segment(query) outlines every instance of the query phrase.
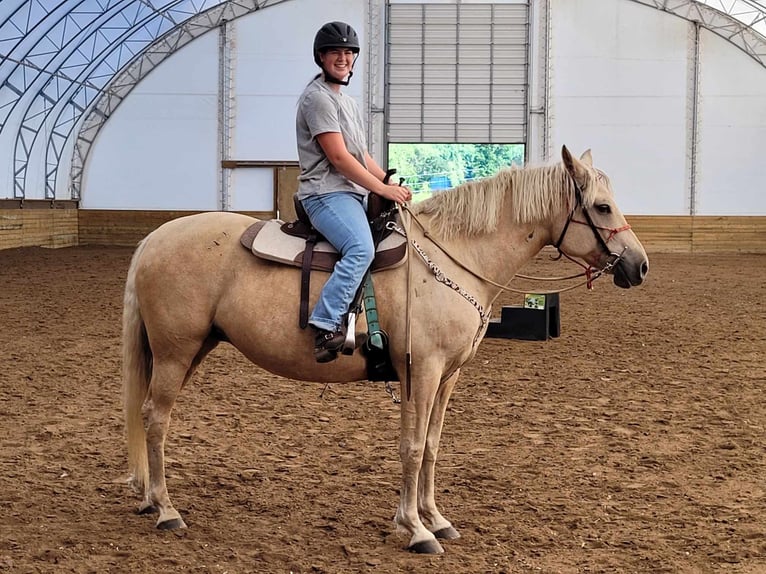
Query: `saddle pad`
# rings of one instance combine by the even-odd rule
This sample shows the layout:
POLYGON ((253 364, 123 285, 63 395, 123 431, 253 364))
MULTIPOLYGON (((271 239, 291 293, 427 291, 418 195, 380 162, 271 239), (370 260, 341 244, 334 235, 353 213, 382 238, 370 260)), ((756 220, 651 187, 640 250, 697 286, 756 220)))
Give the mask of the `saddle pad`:
MULTIPOLYGON (((284 222, 280 220, 268 220, 257 222, 248 228, 243 234, 240 240, 241 244, 255 255, 260 258, 301 268, 306 244, 305 239, 289 235, 281 231, 281 227, 284 222)), ((372 266, 373 272, 396 267, 404 263, 406 256, 406 239, 397 233, 392 233, 379 244, 372 266)), ((314 246, 311 269, 331 272, 339 258, 339 254, 329 242, 321 241, 314 246)))

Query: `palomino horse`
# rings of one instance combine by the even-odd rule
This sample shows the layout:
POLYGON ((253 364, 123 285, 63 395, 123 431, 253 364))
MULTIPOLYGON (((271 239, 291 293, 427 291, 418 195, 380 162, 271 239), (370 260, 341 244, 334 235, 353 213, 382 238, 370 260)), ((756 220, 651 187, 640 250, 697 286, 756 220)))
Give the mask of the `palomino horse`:
MULTIPOLYGON (((461 185, 412 207, 418 225, 410 224, 410 262, 374 276, 381 327, 389 334, 392 363, 402 381, 400 452, 402 475, 401 497, 394 521, 410 537, 408 549, 428 553, 444 552, 438 540, 456 538, 460 534, 438 510, 434 498, 434 469, 446 407, 462 366, 471 359, 486 328, 490 305, 518 270, 546 245, 556 245, 564 254, 610 272, 620 288, 641 284, 649 268, 646 253, 616 206, 607 176, 593 167, 589 150, 578 161, 563 147, 563 162, 557 165, 506 169, 491 178, 461 185)), ((140 243, 130 264, 124 298, 123 337, 124 396, 129 462, 133 484, 144 496, 138 512, 159 512, 157 528, 174 529, 187 526, 171 502, 166 488, 164 446, 172 409, 178 395, 204 357, 221 341, 229 342, 254 363, 283 377, 316 382, 343 382, 366 380, 365 360, 358 353, 324 365, 314 362, 312 333, 298 329, 300 270, 255 258, 240 245, 239 237, 255 220, 232 212, 213 212, 176 219, 157 228, 140 243)), ((313 280, 311 296, 315 302, 322 280, 313 280)))

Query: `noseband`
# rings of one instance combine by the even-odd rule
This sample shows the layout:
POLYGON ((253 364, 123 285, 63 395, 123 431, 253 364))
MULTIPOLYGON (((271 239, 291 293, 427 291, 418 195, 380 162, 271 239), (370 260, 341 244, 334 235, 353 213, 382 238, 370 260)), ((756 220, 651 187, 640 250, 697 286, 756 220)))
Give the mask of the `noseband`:
POLYGON ((584 268, 587 279, 587 287, 592 289, 592 278, 597 277, 604 273, 611 271, 621 260, 628 248, 626 245, 619 254, 609 249, 608 243, 614 236, 623 231, 630 230, 631 226, 627 224, 618 228, 603 227, 595 225, 589 212, 583 202, 583 191, 573 176, 572 180, 575 191, 575 203, 570 213, 559 237, 554 246, 558 251, 559 255, 555 259, 559 259, 563 256, 584 268), (586 225, 590 228, 600 247, 610 257, 604 267, 600 270, 588 265, 583 264, 562 251, 561 246, 571 223, 586 225), (576 220, 574 216, 578 207, 580 207, 585 217, 585 221, 576 220), (605 240, 600 231, 608 231, 609 234, 605 240))

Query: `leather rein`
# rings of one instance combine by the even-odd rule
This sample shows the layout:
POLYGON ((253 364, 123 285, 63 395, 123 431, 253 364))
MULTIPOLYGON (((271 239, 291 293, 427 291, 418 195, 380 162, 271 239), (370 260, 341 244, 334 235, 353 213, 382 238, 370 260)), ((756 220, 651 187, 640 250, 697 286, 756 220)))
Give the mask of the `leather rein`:
MULTIPOLYGON (((536 291, 540 294, 557 294, 572 290, 584 285, 591 290, 593 281, 614 268, 622 258, 626 250, 627 246, 619 254, 610 250, 607 244, 618 233, 631 229, 629 224, 616 228, 610 228, 597 226, 583 203, 583 196, 582 189, 572 177, 575 191, 575 202, 569 214, 558 240, 553 244, 560 254, 553 259, 559 259, 563 256, 583 268, 583 272, 565 277, 535 277, 518 274, 513 277, 527 280, 558 281, 585 277, 585 281, 558 290, 544 291, 536 291), (601 248, 610 255, 610 260, 600 269, 586 265, 564 252, 561 247, 571 223, 581 224, 589 226, 601 248), (579 206, 585 216, 585 221, 578 220, 574 216, 579 206), (599 231, 608 231, 609 235, 605 240, 599 231)), ((433 236, 407 205, 403 205, 399 207, 408 213, 410 217, 420 228, 427 239, 435 245, 456 264, 461 268, 477 278, 502 290, 519 294, 526 294, 530 290, 519 290, 494 281, 468 267, 450 253, 448 249, 433 236)), ((393 224, 389 224, 394 229, 406 237, 406 232, 398 228, 393 224)), ((427 267, 429 262, 425 260, 427 267)))
MULTIPOLYGON (((590 289, 594 280, 614 268, 622 258, 627 246, 619 254, 610 250, 607 244, 615 235, 631 228, 628 224, 618 228, 608 228, 595 225, 583 202, 583 191, 573 177, 575 193, 575 203, 569 214, 563 229, 554 246, 559 252, 558 258, 563 256, 584 268, 584 272, 567 278, 537 278, 520 275, 514 277, 555 281, 585 276, 586 281, 558 290, 537 293, 544 294, 557 294, 585 285, 590 289), (578 261, 562 251, 561 246, 571 223, 588 225, 592 231, 602 249, 610 255, 610 260, 599 270, 578 261), (582 209, 586 222, 573 218, 578 207, 582 209), (609 231, 606 241, 599 231, 609 231)), ((424 251, 410 235, 410 224, 413 220, 420 228, 426 238, 442 251, 455 264, 475 277, 504 291, 524 294, 528 292, 515 289, 494 281, 471 269, 455 257, 444 245, 431 235, 407 204, 396 204, 404 230, 394 221, 387 222, 385 226, 407 238, 408 250, 406 278, 407 284, 406 312, 405 369, 404 392, 409 401, 411 390, 412 343, 411 327, 412 303, 412 275, 411 268, 414 250, 433 274, 436 280, 452 288, 477 309, 481 322, 473 341, 472 348, 475 348, 489 320, 489 314, 477 300, 444 274, 430 259, 424 251), (405 210, 410 217, 404 217, 405 210)), ((453 375, 462 365, 442 376, 442 382, 453 375)))

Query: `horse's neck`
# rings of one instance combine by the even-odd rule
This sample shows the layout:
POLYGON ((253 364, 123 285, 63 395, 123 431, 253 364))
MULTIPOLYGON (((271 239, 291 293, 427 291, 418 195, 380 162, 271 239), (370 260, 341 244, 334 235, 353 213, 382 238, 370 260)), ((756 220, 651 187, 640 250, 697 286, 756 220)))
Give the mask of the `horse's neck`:
POLYGON ((549 242, 545 232, 541 227, 531 224, 511 224, 501 221, 496 231, 471 239, 474 245, 476 264, 482 268, 482 275, 500 284, 507 284, 520 269, 536 255, 549 242))
MULTIPOLYGON (((515 274, 551 241, 543 227, 537 225, 512 223, 509 218, 500 220, 496 231, 470 237, 457 237, 446 242, 446 249, 457 259, 477 276, 504 285, 510 282, 515 274)), ((491 302, 499 292, 499 288, 483 281, 482 287, 485 291, 482 298, 491 302)))
MULTIPOLYGON (((537 223, 519 223, 515 220, 516 216, 508 206, 503 206, 495 231, 465 239, 472 244, 470 250, 475 254, 473 258, 477 267, 482 269, 482 275, 504 285, 510 282, 516 273, 547 245, 552 243, 550 224, 541 221, 537 223)), ((512 179, 511 186, 530 187, 534 189, 543 184, 536 179, 523 179, 527 172, 521 170, 509 173, 512 179)), ((506 194, 505 201, 525 202, 530 199, 520 195, 510 198, 506 194)), ((531 173, 541 177, 551 168, 532 168, 531 173)), ((495 295, 499 292, 499 288, 489 286, 489 291, 495 295)), ((545 219, 542 214, 538 214, 541 220, 545 219)))

